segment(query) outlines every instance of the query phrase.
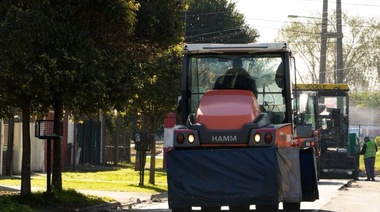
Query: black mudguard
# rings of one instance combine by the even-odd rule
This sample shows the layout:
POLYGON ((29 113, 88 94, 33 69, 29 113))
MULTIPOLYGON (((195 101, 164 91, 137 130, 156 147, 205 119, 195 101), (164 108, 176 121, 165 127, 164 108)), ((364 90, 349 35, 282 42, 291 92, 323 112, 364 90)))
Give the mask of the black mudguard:
POLYGON ((313 201, 319 198, 318 183, 317 166, 314 148, 306 148, 300 150, 300 164, 301 176, 302 196, 302 200, 305 201, 313 201))
POLYGON ((245 148, 198 150, 172 150, 168 152, 167 157, 168 202, 170 208, 197 206, 211 207, 218 206, 230 206, 260 204, 278 204, 278 175, 277 150, 274 146, 264 148, 245 148))

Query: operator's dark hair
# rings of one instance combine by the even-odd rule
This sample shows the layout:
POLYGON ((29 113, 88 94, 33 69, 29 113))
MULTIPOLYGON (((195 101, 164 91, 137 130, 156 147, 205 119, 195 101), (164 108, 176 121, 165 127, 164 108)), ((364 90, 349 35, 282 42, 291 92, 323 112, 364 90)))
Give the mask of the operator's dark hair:
POLYGON ((242 60, 240 58, 237 58, 233 59, 233 64, 232 62, 233 67, 236 67, 241 68, 242 66, 242 60))

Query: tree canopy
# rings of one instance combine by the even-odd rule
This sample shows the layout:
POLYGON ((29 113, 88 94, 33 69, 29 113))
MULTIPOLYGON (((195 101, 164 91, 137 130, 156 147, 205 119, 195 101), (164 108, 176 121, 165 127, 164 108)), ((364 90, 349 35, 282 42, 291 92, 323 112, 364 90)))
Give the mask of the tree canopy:
MULTIPOLYGON (((10 106, 20 107, 23 112, 23 124, 25 128, 23 141, 22 194, 30 193, 30 136, 29 129, 30 115, 37 107, 45 112, 49 106, 56 106, 56 114, 61 114, 64 108, 74 115, 85 115, 97 114, 101 110, 108 110, 126 101, 131 89, 137 84, 129 79, 136 75, 135 62, 153 54, 152 50, 165 48, 174 42, 178 42, 178 33, 173 33, 177 30, 181 30, 177 16, 177 6, 174 2, 167 0, 156 1, 157 5, 149 5, 150 1, 118 0, 103 0, 94 2, 89 0, 57 1, 42 0, 30 1, 3 1, 0 6, 0 58, 1 62, 0 81, 4 86, 0 89, 4 104, 0 106, 5 115, 10 106), (144 21, 137 20, 148 20, 148 16, 157 22, 146 25, 144 21), (160 2, 166 8, 157 9, 160 2)), ((60 155, 59 148, 54 155, 60 155)), ((61 161, 54 161, 56 166, 61 161)), ((58 115, 57 119, 62 118, 58 115)))
MULTIPOLYGON (((379 79, 380 67, 379 62, 380 54, 378 50, 380 43, 380 22, 376 20, 359 17, 351 17, 343 14, 342 20, 343 24, 343 59, 344 75, 343 82, 349 84, 351 91, 375 91, 380 89, 379 79)), ((280 32, 279 40, 288 42, 296 55, 300 56, 303 61, 306 65, 303 70, 298 70, 303 73, 302 80, 306 82, 319 82, 318 76, 320 64, 321 19, 309 19, 305 20, 297 19, 284 27, 280 32)), ((336 83, 336 40, 331 38, 327 41, 326 74, 326 83, 336 83)), ((336 32, 336 28, 335 13, 329 17, 328 32, 336 32)), ((297 66, 299 68, 304 66, 297 66)))
MULTIPOLYGON (((149 118, 151 129, 156 129, 167 112, 174 110, 180 85, 180 60, 181 44, 184 39, 184 24, 180 17, 190 17, 186 23, 189 41, 194 42, 254 42, 258 35, 257 31, 249 28, 244 22, 244 17, 235 11, 235 3, 230 3, 226 0, 210 1, 188 0, 183 4, 178 1, 168 0, 102 0, 96 1, 82 0, 59 1, 55 0, 5 0, 0 2, 0 84, 0 117, 10 116, 10 107, 17 107, 22 109, 23 131, 22 194, 30 194, 30 138, 29 125, 32 114, 36 112, 44 113, 50 108, 55 108, 55 121, 60 121, 64 109, 76 117, 83 115, 91 116, 112 109, 140 112, 149 118)), ((59 139, 55 139, 54 152, 53 183, 56 189, 60 189, 60 147, 59 139), (58 178, 54 178, 56 172, 58 178)))
POLYGON ((188 10, 183 15, 185 26, 185 42, 190 43, 244 43, 255 42, 259 35, 257 30, 250 28, 245 22, 244 15, 236 11, 236 3, 226 0, 188 0, 188 10))
MULTIPOLYGON (((177 102, 177 98, 180 94, 181 76, 181 58, 182 44, 181 39, 185 32, 185 42, 203 42, 237 43, 254 42, 258 35, 256 31, 251 29, 245 24, 243 15, 238 13, 235 9, 235 3, 230 3, 224 0, 213 1, 185 0, 177 3, 178 15, 182 16, 185 26, 183 29, 183 23, 174 22, 169 25, 175 30, 176 34, 180 36, 173 40, 169 48, 150 48, 155 45, 145 45, 143 49, 149 52, 140 59, 136 61, 134 65, 137 75, 132 78, 135 84, 132 97, 126 105, 126 110, 141 115, 141 123, 139 130, 152 132, 154 138, 158 128, 162 126, 164 117, 170 112, 175 112, 177 102)), ((145 10, 150 14, 156 9, 158 14, 166 14, 166 11, 161 11, 160 6, 148 1, 151 6, 145 10)), ((143 26, 151 26, 158 22, 155 16, 151 16, 138 20, 143 20, 143 26)), ((137 36, 150 34, 146 27, 138 27, 141 31, 137 30, 137 36)), ((163 30, 168 26, 159 25, 157 29, 161 32, 161 36, 172 32, 163 30)), ((151 165, 151 170, 149 182, 154 184, 154 171, 155 167, 151 165)), ((155 151, 153 148, 151 155, 154 162, 155 151)), ((158 37, 152 33, 152 36, 158 37)))

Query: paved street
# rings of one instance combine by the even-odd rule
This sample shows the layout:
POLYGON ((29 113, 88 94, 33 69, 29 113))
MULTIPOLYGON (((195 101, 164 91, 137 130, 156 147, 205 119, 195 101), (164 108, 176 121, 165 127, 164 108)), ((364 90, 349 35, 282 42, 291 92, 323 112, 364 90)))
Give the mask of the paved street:
MULTIPOLYGON (((323 206, 327 205, 338 193, 340 188, 344 188, 344 185, 350 181, 348 180, 322 179, 319 183, 319 189, 320 199, 314 202, 301 202, 301 211, 324 211, 323 206)), ((168 212, 172 211, 168 209, 168 205, 166 201, 159 203, 147 203, 135 205, 132 210, 138 212, 168 212)), ((228 211, 228 207, 222 207, 222 211, 228 211)), ((201 209, 194 207, 193 210, 196 211, 201 209)), ((251 210, 254 210, 256 208, 253 206, 251 206, 251 210)), ((280 210, 282 210, 282 204, 279 205, 280 210)))
MULTIPOLYGON (((379 175, 376 182, 363 180, 366 179, 361 177, 359 181, 345 180, 339 180, 333 179, 329 180, 323 179, 319 181, 319 189, 320 199, 314 202, 301 202, 301 211, 310 212, 340 212, 363 211, 364 207, 366 212, 380 212, 380 201, 378 201, 380 190, 380 186, 379 175)), ((79 192, 99 196, 106 196, 114 199, 121 204, 121 208, 115 209, 112 211, 119 211, 152 212, 172 212, 168 207, 166 193, 154 194, 127 192, 98 191, 92 190, 78 190, 79 192)), ((17 191, 20 187, 10 186, 0 186, 0 190, 12 190, 17 191)), ((44 190, 44 188, 33 188, 33 190, 44 190)), ((223 207, 222 211, 228 211, 228 207, 223 207)), ((193 208, 194 211, 200 211, 200 208, 193 208)), ((282 211, 282 203, 278 206, 282 211)), ((255 206, 251 206, 251 210, 254 210, 255 206)))

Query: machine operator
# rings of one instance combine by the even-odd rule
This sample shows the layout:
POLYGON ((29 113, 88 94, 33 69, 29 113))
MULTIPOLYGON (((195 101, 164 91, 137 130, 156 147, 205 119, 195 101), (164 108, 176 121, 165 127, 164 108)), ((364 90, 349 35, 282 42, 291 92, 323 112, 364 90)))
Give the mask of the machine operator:
POLYGON ((214 85, 214 89, 239 89, 248 90, 252 91, 256 98, 257 98, 258 92, 256 87, 256 83, 255 81, 250 75, 243 67, 242 60, 239 58, 235 58, 233 61, 232 65, 233 67, 227 71, 223 76, 218 77, 214 85))

